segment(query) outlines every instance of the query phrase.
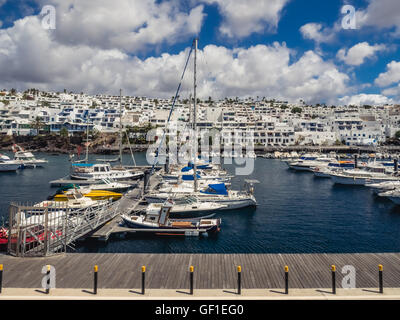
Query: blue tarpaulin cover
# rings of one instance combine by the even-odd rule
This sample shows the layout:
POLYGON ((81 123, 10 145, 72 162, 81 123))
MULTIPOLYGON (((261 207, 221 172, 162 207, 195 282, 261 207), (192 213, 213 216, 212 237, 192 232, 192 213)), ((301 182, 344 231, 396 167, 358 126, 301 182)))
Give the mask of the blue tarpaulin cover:
MULTIPOLYGON (((192 175, 183 175, 182 178, 182 180, 187 181, 192 181, 194 180, 194 176, 192 175)), ((198 173, 197 175, 197 179, 200 179, 201 177, 198 173)))
POLYGON ((202 191, 201 191, 202 193, 209 194, 227 195, 228 195, 228 192, 224 183, 220 183, 222 184, 210 184, 207 189, 208 190, 202 191))

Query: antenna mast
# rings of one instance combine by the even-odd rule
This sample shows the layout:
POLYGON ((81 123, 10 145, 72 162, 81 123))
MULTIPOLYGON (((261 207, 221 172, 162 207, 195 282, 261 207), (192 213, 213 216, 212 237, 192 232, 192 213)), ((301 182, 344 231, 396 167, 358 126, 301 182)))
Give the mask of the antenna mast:
POLYGON ((196 166, 197 158, 198 147, 197 144, 197 100, 196 95, 197 85, 196 81, 197 71, 197 55, 198 39, 197 36, 194 40, 194 102, 193 123, 193 133, 194 137, 193 141, 195 150, 194 151, 194 159, 193 163, 194 177, 194 192, 198 192, 197 171, 197 164, 196 166))
POLYGON ((119 159, 120 165, 122 168, 122 89, 120 89, 120 113, 119 134, 119 159))

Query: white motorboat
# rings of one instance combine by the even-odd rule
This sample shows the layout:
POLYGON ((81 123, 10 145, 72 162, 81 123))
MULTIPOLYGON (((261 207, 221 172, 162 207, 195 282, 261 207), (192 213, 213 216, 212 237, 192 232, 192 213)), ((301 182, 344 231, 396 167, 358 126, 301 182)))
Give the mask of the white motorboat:
POLYGON ((400 205, 400 189, 398 188, 396 188, 396 189, 383 192, 379 193, 378 195, 381 197, 386 197, 390 199, 390 200, 396 204, 400 205))
POLYGON ((227 206, 219 203, 211 202, 203 202, 199 201, 196 197, 188 196, 181 199, 174 201, 174 205, 171 210, 170 214, 180 217, 193 216, 197 216, 200 214, 212 213, 216 211, 223 210, 227 208, 227 206))
POLYGON ((302 171, 308 171, 312 172, 314 167, 326 167, 331 163, 336 160, 336 159, 324 156, 325 157, 308 157, 300 158, 299 160, 295 161, 288 162, 288 165, 290 169, 292 169, 302 171))
POLYGON ((49 162, 48 161, 44 159, 36 159, 33 153, 25 150, 21 147, 18 145, 14 144, 13 146, 14 156, 14 160, 20 162, 23 168, 32 168, 41 167, 45 164, 49 162))
POLYGON ((177 236, 195 235, 197 236, 204 233, 210 234, 219 232, 220 230, 221 219, 200 219, 196 220, 176 219, 170 219, 170 214, 174 204, 171 200, 165 201, 167 202, 156 204, 150 204, 146 210, 145 214, 137 216, 133 216, 121 215, 124 222, 128 227, 137 229, 136 231, 140 233, 141 228, 145 234, 177 236))
POLYGON ((32 168, 41 167, 45 164, 49 162, 48 161, 43 159, 36 159, 32 152, 25 152, 19 151, 14 154, 14 160, 19 161, 20 161, 23 167, 26 168, 32 168))
POLYGON ((224 182, 219 184, 211 184, 203 190, 194 193, 192 188, 192 192, 172 193, 174 192, 162 193, 159 192, 146 195, 145 198, 148 203, 163 203, 168 199, 177 200, 181 200, 185 197, 191 195, 196 197, 201 202, 212 202, 227 206, 221 210, 227 210, 243 208, 257 205, 256 199, 252 193, 253 189, 252 183, 249 184, 249 191, 241 191, 227 190, 224 182))
POLYGON ((98 183, 90 185, 90 189, 95 190, 104 190, 118 192, 116 191, 122 192, 127 190, 132 187, 131 186, 130 184, 123 183, 116 181, 115 181, 108 179, 103 179, 98 183))
POLYGON ((122 169, 113 169, 108 163, 104 164, 77 163, 76 163, 71 164, 71 171, 70 175, 71 179, 84 180, 94 180, 96 181, 105 179, 118 180, 127 180, 137 178, 143 175, 143 172, 139 172, 133 173, 131 171, 122 169))
POLYGON ((365 186, 370 187, 373 192, 377 194, 392 190, 399 188, 400 188, 400 180, 398 181, 388 181, 377 183, 366 183, 365 186))
MULTIPOLYGON (((220 170, 209 170, 205 171, 201 170, 197 170, 197 180, 202 181, 206 180, 211 181, 209 180, 224 182, 228 182, 233 176, 228 175, 220 170)), ((183 169, 170 172, 170 173, 162 175, 162 178, 166 180, 172 180, 179 181, 177 180, 188 181, 194 181, 194 173, 193 169, 182 171, 186 168, 183 169)))
POLYGON ((54 201, 50 200, 41 202, 34 205, 36 207, 51 207, 58 208, 85 209, 91 207, 97 207, 109 203, 109 200, 93 200, 89 197, 85 197, 82 193, 75 189, 72 193, 66 193, 67 201, 54 201))
POLYGON ((330 163, 326 166, 327 165, 320 165, 316 167, 311 167, 311 169, 316 177, 325 178, 331 178, 331 174, 335 172, 346 170, 354 169, 355 165, 353 161, 335 161, 330 163))
POLYGON ((376 183, 388 181, 395 181, 399 180, 399 177, 391 174, 388 174, 386 168, 382 166, 369 166, 364 169, 347 170, 340 172, 334 172, 330 175, 335 184, 358 185, 364 185, 367 183, 376 183))
POLYGON ((0 172, 10 172, 15 171, 21 167, 21 162, 13 160, 11 160, 8 156, 1 154, 0 155, 0 172))

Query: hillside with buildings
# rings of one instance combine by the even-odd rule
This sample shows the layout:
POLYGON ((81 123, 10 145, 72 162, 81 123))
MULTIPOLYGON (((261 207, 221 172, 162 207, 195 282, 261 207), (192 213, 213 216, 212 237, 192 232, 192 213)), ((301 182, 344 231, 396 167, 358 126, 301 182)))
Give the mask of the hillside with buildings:
MULTIPOLYGON (((199 100, 197 124, 199 130, 216 129, 220 131, 224 143, 238 142, 247 144, 246 135, 250 131, 254 145, 261 147, 277 147, 310 145, 325 146, 343 145, 352 146, 376 146, 397 140, 396 132, 400 131, 400 106, 395 105, 375 106, 332 106, 318 105, 310 106, 301 101, 295 104, 280 101, 261 99, 226 99, 214 102, 211 97, 204 101, 199 100), (232 135, 233 130, 243 132, 243 137, 239 138, 232 135)), ((146 144, 146 132, 152 127, 162 127, 166 124, 172 103, 172 99, 153 99, 145 97, 136 97, 122 96, 122 108, 120 108, 120 96, 79 94, 65 92, 61 93, 43 92, 33 89, 21 93, 13 89, 0 92, 0 118, 1 148, 7 148, 10 141, 31 141, 31 147, 43 151, 70 150, 81 144, 88 125, 90 133, 97 139, 91 145, 94 151, 101 146, 111 146, 115 144, 116 134, 119 130, 120 123, 130 131, 131 144, 146 144), (42 141, 39 135, 52 136, 55 140, 49 144, 42 141)), ((191 106, 189 99, 177 101, 171 120, 190 122, 191 106)))

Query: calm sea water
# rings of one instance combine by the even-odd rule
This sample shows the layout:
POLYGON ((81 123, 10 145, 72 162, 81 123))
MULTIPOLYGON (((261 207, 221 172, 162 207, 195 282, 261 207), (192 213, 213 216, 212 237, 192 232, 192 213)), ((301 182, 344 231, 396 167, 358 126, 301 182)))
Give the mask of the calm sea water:
MULTIPOLYGON (((251 178, 259 180, 260 184, 256 185, 255 193, 259 206, 254 209, 237 210, 218 214, 222 219, 222 229, 217 237, 200 238, 194 237, 183 238, 111 239, 107 244, 87 243, 78 247, 77 252, 180 253, 282 253, 394 252, 400 251, 400 208, 389 201, 375 197, 369 189, 364 187, 334 185, 331 180, 314 178, 312 173, 290 171, 282 161, 260 158, 255 160, 255 169, 251 177, 236 177, 233 181, 233 187, 238 188, 242 186, 244 179, 251 178)), ((69 171, 68 157, 64 155, 37 154, 37 158, 46 157, 49 161, 45 168, 19 170, 17 173, 0 173, 0 215, 7 218, 8 206, 11 201, 41 201, 56 190, 49 186, 48 181, 66 176, 69 171)), ((138 164, 146 164, 144 153, 139 153, 134 155, 138 164)), ((125 155, 124 163, 132 163, 129 155, 125 155)), ((91 159, 104 158, 104 156, 92 155, 91 159)), ((234 167, 230 165, 224 167, 233 172, 234 167)))

